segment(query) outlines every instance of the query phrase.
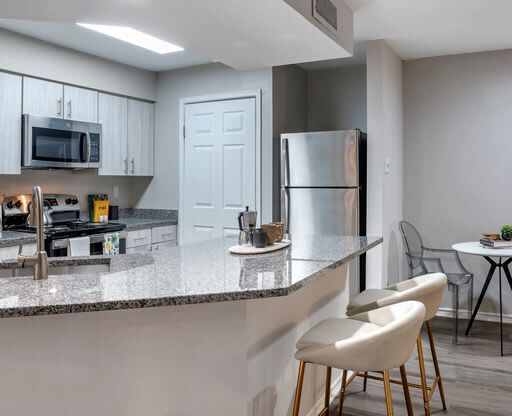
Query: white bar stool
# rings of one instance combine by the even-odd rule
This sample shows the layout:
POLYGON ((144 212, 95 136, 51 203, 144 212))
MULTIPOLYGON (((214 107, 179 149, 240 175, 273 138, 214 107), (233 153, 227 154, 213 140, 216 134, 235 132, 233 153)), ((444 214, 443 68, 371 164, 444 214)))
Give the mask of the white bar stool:
MULTIPOLYGON (((400 302, 409 301, 418 301, 423 303, 426 308, 425 320, 436 376, 432 385, 428 387, 426 376, 421 335, 418 335, 417 342, 418 357, 420 370, 421 385, 409 384, 409 387, 422 388, 425 412, 426 416, 430 416, 430 404, 434 391, 438 386, 444 411, 447 409, 443 385, 430 321, 436 314, 441 304, 447 285, 447 276, 442 273, 432 273, 415 277, 384 289, 368 289, 353 298, 347 307, 347 315, 351 316, 400 302)), ((365 378, 363 390, 366 392, 367 378, 375 378, 366 373, 361 375, 365 378)), ((398 380, 391 382, 401 384, 398 380)))
POLYGON ((403 384, 409 415, 413 415, 404 365, 411 355, 425 316, 425 307, 421 302, 409 301, 355 315, 349 318, 333 318, 322 321, 304 334, 297 343, 295 357, 300 363, 293 412, 293 416, 298 416, 303 382, 306 363, 327 366, 324 407, 319 416, 329 415, 331 368, 343 369, 339 414, 342 414, 345 390, 353 377, 347 382, 347 370, 355 371, 354 376, 360 371, 371 371, 382 372, 385 392, 387 415, 392 416, 393 410, 389 374, 390 369, 400 367, 403 380, 403 384))

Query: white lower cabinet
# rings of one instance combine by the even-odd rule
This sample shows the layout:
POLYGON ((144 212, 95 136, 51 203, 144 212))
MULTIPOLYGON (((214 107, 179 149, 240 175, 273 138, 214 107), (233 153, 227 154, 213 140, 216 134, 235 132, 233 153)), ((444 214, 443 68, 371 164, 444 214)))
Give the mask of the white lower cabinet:
MULTIPOLYGON (((17 258, 19 250, 19 245, 13 245, 15 246, 0 247, 0 261, 12 259, 17 258)), ((31 243, 27 244, 23 244, 22 254, 27 255, 31 255, 35 254, 37 247, 36 243, 31 243)))
POLYGON ((150 229, 130 231, 127 233, 126 244, 126 254, 139 253, 143 253, 151 251, 161 250, 167 248, 177 246, 177 229, 176 225, 156 227, 150 229))

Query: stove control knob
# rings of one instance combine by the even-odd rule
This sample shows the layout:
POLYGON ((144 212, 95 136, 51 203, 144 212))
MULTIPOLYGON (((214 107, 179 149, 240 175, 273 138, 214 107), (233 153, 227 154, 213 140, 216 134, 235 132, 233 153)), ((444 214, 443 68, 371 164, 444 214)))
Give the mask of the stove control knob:
POLYGON ((22 206, 22 202, 19 200, 17 200, 15 204, 14 204, 17 209, 18 207, 18 209, 22 206))
POLYGON ((66 198, 65 201, 66 205, 70 205, 72 203, 72 199, 70 198, 66 198))
POLYGON ((78 200, 75 198, 73 199, 72 199, 71 203, 74 205, 78 204, 78 200))
POLYGON ((14 204, 12 200, 11 200, 7 202, 6 206, 8 209, 12 209, 14 206, 14 204))

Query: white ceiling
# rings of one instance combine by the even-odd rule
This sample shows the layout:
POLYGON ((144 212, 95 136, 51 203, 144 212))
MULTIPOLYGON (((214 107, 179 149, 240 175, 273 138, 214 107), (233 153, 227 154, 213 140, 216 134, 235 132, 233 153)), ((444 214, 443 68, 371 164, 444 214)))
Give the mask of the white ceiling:
POLYGON ((136 67, 153 71, 161 71, 208 63, 212 61, 189 50, 161 55, 116 39, 101 34, 79 26, 73 23, 47 22, 23 20, 0 19, 0 27, 54 44, 73 49, 107 59, 136 67))
POLYGON ((365 63, 365 53, 364 42, 370 40, 385 39, 392 48, 405 60, 437 56, 477 52, 512 48, 512 0, 345 0, 354 12, 354 57, 300 65, 306 69, 316 69, 365 63))
MULTIPOLYGON (((102 56, 139 66, 145 65, 160 69, 173 67, 165 65, 181 65, 175 57, 168 56, 169 62, 160 61, 158 56, 142 56, 143 51, 135 51, 129 46, 91 34, 84 35, 83 29, 70 28, 76 22, 128 26, 185 48, 186 52, 182 57, 184 63, 208 60, 217 61, 238 69, 256 68, 350 56, 339 43, 319 29, 283 0, 86 0, 1 0, 0 19, 28 20, 34 22, 16 23, 10 29, 44 38, 49 41, 102 56), (38 24, 37 21, 54 22, 38 24)), ((287 0, 305 4, 310 0, 287 0)))

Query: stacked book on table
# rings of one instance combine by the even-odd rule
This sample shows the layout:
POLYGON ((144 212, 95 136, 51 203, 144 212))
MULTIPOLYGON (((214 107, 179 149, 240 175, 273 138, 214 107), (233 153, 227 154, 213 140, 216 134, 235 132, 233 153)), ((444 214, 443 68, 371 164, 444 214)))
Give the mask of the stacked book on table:
POLYGON ((497 249, 500 248, 512 248, 512 241, 500 240, 502 239, 495 240, 483 238, 480 239, 480 244, 485 247, 488 248, 493 248, 497 249))

